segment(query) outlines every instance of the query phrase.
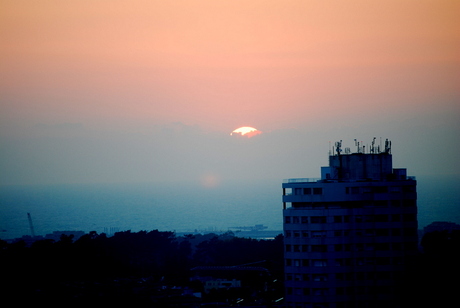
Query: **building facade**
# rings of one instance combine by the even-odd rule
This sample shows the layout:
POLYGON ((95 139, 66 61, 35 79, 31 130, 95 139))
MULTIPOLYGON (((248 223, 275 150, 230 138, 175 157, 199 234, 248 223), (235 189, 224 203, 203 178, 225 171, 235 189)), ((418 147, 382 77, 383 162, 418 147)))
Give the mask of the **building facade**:
POLYGON ((363 147, 359 147, 357 152, 352 154, 348 147, 342 155, 341 142, 336 144, 336 150, 329 154, 329 167, 321 167, 321 179, 288 179, 283 184, 283 209, 285 245, 285 282, 287 307, 303 308, 382 307, 397 307, 396 285, 405 268, 405 264, 418 252, 416 188, 415 178, 407 176, 406 169, 393 169, 390 143, 386 141, 384 152, 373 146, 366 155, 363 147))

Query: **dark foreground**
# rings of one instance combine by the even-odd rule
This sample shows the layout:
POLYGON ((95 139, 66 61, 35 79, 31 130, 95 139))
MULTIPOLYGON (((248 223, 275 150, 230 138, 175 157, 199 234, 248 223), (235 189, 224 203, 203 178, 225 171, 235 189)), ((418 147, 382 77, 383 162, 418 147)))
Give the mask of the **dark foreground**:
MULTIPOLYGON (((22 241, 10 243, 0 240, 0 254, 2 293, 2 302, 11 307, 23 305, 45 305, 49 307, 89 306, 170 307, 282 307, 284 294, 283 279, 283 238, 281 234, 272 240, 260 240, 236 237, 231 232, 220 235, 213 234, 176 236, 173 232, 154 231, 120 232, 111 237, 91 232, 74 241, 73 236, 62 235, 60 240, 40 240, 29 245, 22 241)), ((460 230, 430 232, 423 236, 421 253, 410 266, 399 287, 402 307, 419 307, 423 306, 440 307, 453 303, 458 289, 458 278, 460 274, 460 230)))

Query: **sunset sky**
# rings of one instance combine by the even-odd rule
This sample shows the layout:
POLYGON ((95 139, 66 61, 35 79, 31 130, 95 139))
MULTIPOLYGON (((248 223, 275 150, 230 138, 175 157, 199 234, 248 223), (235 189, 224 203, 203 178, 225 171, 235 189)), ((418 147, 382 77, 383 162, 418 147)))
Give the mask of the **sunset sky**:
POLYGON ((353 150, 355 138, 370 144, 373 137, 393 140, 394 167, 407 167, 410 175, 460 174, 460 2, 455 0, 298 1, 220 0, 168 1, 139 0, 43 1, 0 0, 0 184, 41 184, 168 181, 191 180, 211 187, 232 179, 271 179, 280 181, 284 178, 319 176, 319 166, 327 164, 329 144, 341 139, 353 150), (250 138, 232 138, 229 133, 241 126, 255 127, 263 133, 250 138))

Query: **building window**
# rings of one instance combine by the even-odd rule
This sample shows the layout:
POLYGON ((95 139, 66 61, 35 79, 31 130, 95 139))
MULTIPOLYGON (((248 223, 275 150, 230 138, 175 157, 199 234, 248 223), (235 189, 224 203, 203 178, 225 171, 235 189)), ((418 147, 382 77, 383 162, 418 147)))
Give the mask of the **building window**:
POLYGON ((374 236, 375 234, 375 230, 373 229, 367 229, 364 231, 364 235, 367 236, 374 236))
MULTIPOLYGON (((313 289, 313 294, 319 296, 329 295, 328 294, 328 289, 324 288, 317 288, 313 289)), ((317 306, 320 307, 324 307, 320 304, 318 304, 322 306, 317 306)))
POLYGON ((351 259, 345 258, 347 259, 335 259, 335 266, 351 266, 351 259))
POLYGON ((291 217, 290 216, 286 216, 285 218, 285 222, 286 224, 290 224, 291 222, 291 217))
POLYGON ((380 215, 375 215, 375 222, 388 222, 388 215, 383 215, 384 214, 380 215))
POLYGON ((327 245, 312 245, 311 247, 311 251, 314 252, 327 252, 327 245))
POLYGON ((363 193, 372 193, 373 191, 372 187, 363 187, 363 193))
POLYGON ((343 221, 343 217, 341 216, 334 216, 334 223, 342 223, 343 221))
POLYGON ((403 222, 415 222, 417 219, 416 214, 403 214, 403 222))
POLYGON ((416 205, 416 201, 413 199, 406 199, 402 201, 403 208, 404 207, 415 207, 416 205))
POLYGON ((365 215, 364 218, 364 222, 375 222, 376 216, 378 215, 373 216, 375 215, 365 215))
POLYGON ((388 236, 389 234, 389 229, 376 229, 375 231, 375 235, 378 236, 388 236))
POLYGON ((328 276, 325 274, 314 274, 313 277, 313 281, 319 282, 323 282, 328 280, 328 276))
POLYGON ((315 267, 323 267, 327 266, 327 260, 323 259, 319 259, 315 260, 312 260, 312 265, 315 267))
POLYGON ((388 187, 386 186, 375 186, 374 188, 374 192, 377 193, 387 193, 388 191, 388 187))
POLYGON ((411 186, 407 185, 406 186, 402 186, 402 191, 405 192, 414 192, 415 190, 415 186, 409 185, 411 186))
POLYGON ((293 216, 292 219, 292 223, 297 224, 299 223, 299 217, 297 216, 293 216))
POLYGON ((364 250, 367 251, 374 251, 375 247, 376 246, 372 243, 367 243, 369 244, 364 244, 364 250))
POLYGON ((376 258, 376 264, 379 265, 390 265, 390 258, 386 257, 382 257, 380 258, 376 258))
POLYGON ((390 250, 390 244, 388 243, 375 243, 374 246, 375 244, 375 249, 381 251, 386 251, 390 250))
POLYGON ((413 228, 404 228, 403 230, 404 236, 416 236, 417 234, 417 230, 413 228))
POLYGON ((317 223, 315 224, 322 223, 326 223, 327 221, 327 217, 325 216, 312 216, 310 219, 310 220, 312 224, 317 223))
POLYGON ((294 288, 294 295, 302 295, 303 293, 303 289, 299 288, 294 288))
POLYGON ((375 280, 376 279, 380 280, 384 280, 391 279, 392 278, 392 274, 391 272, 383 271, 379 271, 381 272, 376 272, 375 280))
POLYGON ((357 258, 356 260, 356 264, 357 266, 361 266, 366 265, 366 259, 364 258, 357 258))
POLYGON ((307 224, 308 222, 308 216, 301 216, 301 223, 303 224, 307 224))
POLYGON ((326 231, 312 231, 312 236, 313 238, 326 237, 327 233, 326 231))
POLYGON ((310 195, 311 193, 311 188, 303 188, 303 194, 306 195, 310 195))
POLYGON ((417 243, 415 242, 407 242, 405 243, 404 244, 404 248, 407 250, 417 250, 417 243))
POLYGON ((324 192, 322 192, 322 188, 313 188, 313 194, 316 195, 320 195, 324 192))

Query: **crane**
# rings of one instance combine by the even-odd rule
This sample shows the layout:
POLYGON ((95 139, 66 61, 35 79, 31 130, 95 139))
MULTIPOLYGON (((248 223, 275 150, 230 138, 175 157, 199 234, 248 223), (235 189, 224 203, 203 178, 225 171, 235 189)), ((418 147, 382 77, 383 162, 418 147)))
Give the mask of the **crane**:
POLYGON ((32 237, 35 237, 35 233, 33 225, 32 220, 30 213, 27 213, 29 224, 31 232, 32 237))

